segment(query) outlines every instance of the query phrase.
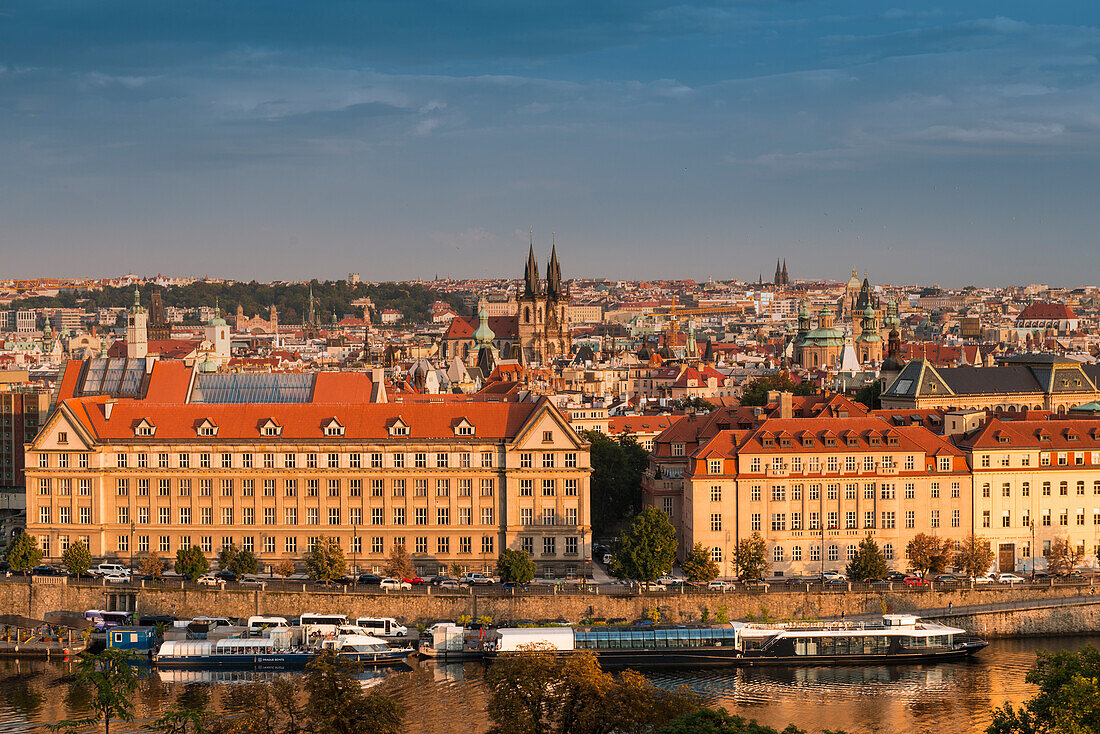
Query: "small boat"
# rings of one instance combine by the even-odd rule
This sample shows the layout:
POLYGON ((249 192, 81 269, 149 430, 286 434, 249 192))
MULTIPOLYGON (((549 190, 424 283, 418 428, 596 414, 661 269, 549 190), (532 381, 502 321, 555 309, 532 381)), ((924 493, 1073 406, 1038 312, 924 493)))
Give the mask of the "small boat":
POLYGON ((921 620, 917 616, 890 614, 879 620, 864 622, 829 622, 766 624, 737 622, 710 626, 664 626, 549 628, 503 628, 495 631, 485 655, 490 659, 504 654, 536 649, 565 654, 586 649, 595 652, 602 664, 614 666, 653 667, 753 666, 762 665, 834 665, 912 663, 965 658, 983 649, 989 643, 960 629, 921 620))
POLYGON ((154 658, 157 667, 189 666, 198 667, 222 667, 260 669, 273 669, 305 666, 319 650, 334 650, 338 659, 375 665, 397 664, 414 652, 411 647, 392 647, 383 640, 366 634, 342 632, 321 640, 319 645, 288 644, 287 637, 275 635, 259 638, 227 638, 214 641, 194 640, 172 640, 164 642, 154 658))

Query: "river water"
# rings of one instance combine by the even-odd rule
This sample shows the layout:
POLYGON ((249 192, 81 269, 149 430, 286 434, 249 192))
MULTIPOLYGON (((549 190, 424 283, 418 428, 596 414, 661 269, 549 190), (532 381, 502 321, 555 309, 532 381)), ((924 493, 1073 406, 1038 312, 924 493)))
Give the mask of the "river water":
MULTIPOLYGON (((1007 701, 1018 703, 1030 697, 1034 689, 1023 681, 1039 650, 1077 649, 1089 642, 1100 647, 1100 636, 996 641, 970 661, 906 666, 811 668, 772 668, 653 672, 649 676, 658 686, 688 686, 712 704, 781 729, 791 722, 805 730, 840 729, 855 733, 871 732, 957 734, 984 731, 992 708, 1007 701)), ((483 732, 489 724, 484 710, 486 699, 481 663, 447 664, 421 662, 403 670, 380 673, 370 681, 397 695, 406 709, 406 730, 417 733, 483 732)), ((63 683, 69 667, 66 663, 0 659, 0 732, 45 732, 45 724, 82 714, 84 705, 63 683)), ((144 678, 136 698, 138 716, 146 720, 173 703, 180 694, 196 685, 206 689, 214 702, 230 682, 178 682, 151 670, 144 678)), ((139 731, 138 723, 116 731, 139 731)))

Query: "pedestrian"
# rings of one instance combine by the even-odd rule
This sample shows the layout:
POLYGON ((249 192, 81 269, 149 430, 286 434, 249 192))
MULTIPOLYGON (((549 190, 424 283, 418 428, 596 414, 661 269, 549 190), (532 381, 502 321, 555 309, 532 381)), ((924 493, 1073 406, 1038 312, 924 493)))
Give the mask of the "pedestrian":
POLYGON ((953 606, 953 602, 951 601, 949 601, 947 607, 947 608, 949 612, 951 611, 953 606))

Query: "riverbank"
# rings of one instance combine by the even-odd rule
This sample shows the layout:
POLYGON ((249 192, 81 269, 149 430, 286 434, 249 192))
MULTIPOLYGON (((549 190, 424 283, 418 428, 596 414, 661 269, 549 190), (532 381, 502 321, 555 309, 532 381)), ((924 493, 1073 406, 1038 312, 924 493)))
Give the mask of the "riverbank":
MULTIPOLYGON (((100 586, 24 583, 0 583, 0 609, 40 619, 48 612, 62 610, 131 609, 143 614, 183 617, 205 616, 298 615, 309 611, 341 613, 351 616, 389 616, 412 623, 485 616, 502 623, 563 619, 573 622, 589 618, 633 620, 656 613, 667 623, 697 623, 704 620, 777 620, 834 618, 1048 600, 1092 600, 1095 590, 1087 586, 1060 586, 1036 588, 977 588, 915 592, 867 591, 839 592, 827 591, 752 593, 623 594, 607 595, 582 594, 482 595, 476 588, 464 593, 386 594, 345 591, 290 591, 227 586, 223 588, 144 588, 118 585, 100 586)), ((1071 608, 987 612, 974 616, 968 625, 958 614, 958 626, 996 637, 1050 634, 1085 634, 1100 631, 1100 606, 1089 604, 1086 611, 1076 612, 1071 608)))

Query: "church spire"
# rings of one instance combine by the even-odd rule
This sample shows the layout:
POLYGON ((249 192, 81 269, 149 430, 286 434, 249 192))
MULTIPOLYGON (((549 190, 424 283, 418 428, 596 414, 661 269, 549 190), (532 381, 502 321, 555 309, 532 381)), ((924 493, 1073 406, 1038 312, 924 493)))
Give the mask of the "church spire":
POLYGON ((547 271, 547 294, 553 298, 558 298, 561 294, 560 267, 556 253, 556 234, 552 232, 552 252, 547 271))
POLYGON ((530 246, 528 259, 525 274, 525 295, 538 295, 541 291, 537 261, 533 249, 533 229, 530 234, 530 246))

